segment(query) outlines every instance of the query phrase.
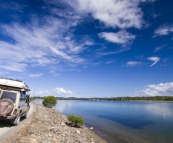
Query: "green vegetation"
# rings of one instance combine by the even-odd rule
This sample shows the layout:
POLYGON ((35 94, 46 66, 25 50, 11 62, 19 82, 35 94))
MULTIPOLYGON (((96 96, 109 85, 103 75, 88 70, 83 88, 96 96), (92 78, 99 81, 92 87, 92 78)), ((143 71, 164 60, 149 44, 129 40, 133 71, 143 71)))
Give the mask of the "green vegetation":
POLYGON ((49 97, 45 97, 42 102, 42 104, 46 107, 47 107, 51 108, 57 104, 57 99, 53 96, 47 96, 49 97))
POLYGON ((70 121, 69 125, 73 127, 79 127, 83 125, 84 124, 84 120, 83 117, 79 116, 76 116, 72 114, 71 113, 68 117, 69 123, 70 121))
MULTIPOLYGON (((101 98, 97 97, 91 98, 82 98, 70 97, 66 98, 62 97, 56 97, 57 100, 101 100, 116 101, 124 101, 133 100, 137 100, 150 101, 148 100, 155 101, 173 101, 173 96, 144 96, 142 97, 111 97, 107 98, 109 97, 101 98)), ((33 98, 37 99, 43 99, 43 97, 42 97, 41 97, 38 96, 33 98)))
POLYGON ((148 100, 157 101, 173 101, 173 96, 148 96, 146 97, 122 97, 110 98, 106 100, 110 100, 123 101, 132 100, 146 100, 150 101, 148 100))
POLYGON ((33 97, 30 97, 30 101, 32 101, 38 98, 33 97))

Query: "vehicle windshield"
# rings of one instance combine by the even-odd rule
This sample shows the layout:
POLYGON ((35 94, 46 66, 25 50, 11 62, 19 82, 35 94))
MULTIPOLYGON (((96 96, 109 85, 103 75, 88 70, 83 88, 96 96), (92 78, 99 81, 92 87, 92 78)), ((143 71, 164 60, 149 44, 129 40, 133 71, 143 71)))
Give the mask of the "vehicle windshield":
POLYGON ((2 99, 6 98, 11 99, 14 103, 16 99, 16 93, 13 92, 3 91, 0 99, 2 99))

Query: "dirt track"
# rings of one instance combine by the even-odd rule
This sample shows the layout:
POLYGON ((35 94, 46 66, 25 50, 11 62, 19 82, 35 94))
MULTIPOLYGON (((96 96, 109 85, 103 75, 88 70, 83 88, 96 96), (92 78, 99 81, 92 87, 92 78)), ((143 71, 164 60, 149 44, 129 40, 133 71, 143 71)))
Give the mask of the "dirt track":
POLYGON ((18 126, 14 126, 9 123, 10 122, 0 121, 0 143, 4 141, 4 139, 8 138, 22 128, 30 121, 31 121, 33 113, 34 113, 36 107, 31 102, 31 107, 28 113, 27 118, 28 119, 23 120, 25 119, 21 119, 19 124, 18 126))

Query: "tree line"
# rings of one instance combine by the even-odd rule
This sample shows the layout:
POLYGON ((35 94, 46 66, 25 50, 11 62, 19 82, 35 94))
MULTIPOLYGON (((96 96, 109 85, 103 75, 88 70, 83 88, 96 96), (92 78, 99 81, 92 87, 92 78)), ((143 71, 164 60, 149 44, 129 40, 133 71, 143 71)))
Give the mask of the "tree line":
MULTIPOLYGON (((143 97, 108 97, 100 98, 96 97, 90 98, 85 98, 69 97, 66 98, 62 97, 56 97, 57 100, 101 100, 116 101, 123 101, 136 100, 151 101, 149 100, 154 101, 173 101, 173 96, 147 96, 143 97)), ((35 97, 31 97, 31 100, 38 99, 44 99, 44 97, 36 96, 35 97)))

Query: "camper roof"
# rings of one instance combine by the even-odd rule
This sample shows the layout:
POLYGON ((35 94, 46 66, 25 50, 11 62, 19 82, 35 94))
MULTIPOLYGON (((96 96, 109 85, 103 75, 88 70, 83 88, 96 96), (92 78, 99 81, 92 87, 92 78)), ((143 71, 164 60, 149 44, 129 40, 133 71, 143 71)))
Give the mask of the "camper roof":
POLYGON ((22 89, 26 91, 30 91, 30 90, 24 82, 20 81, 11 80, 5 79, 0 79, 0 86, 14 87, 17 88, 22 89))

